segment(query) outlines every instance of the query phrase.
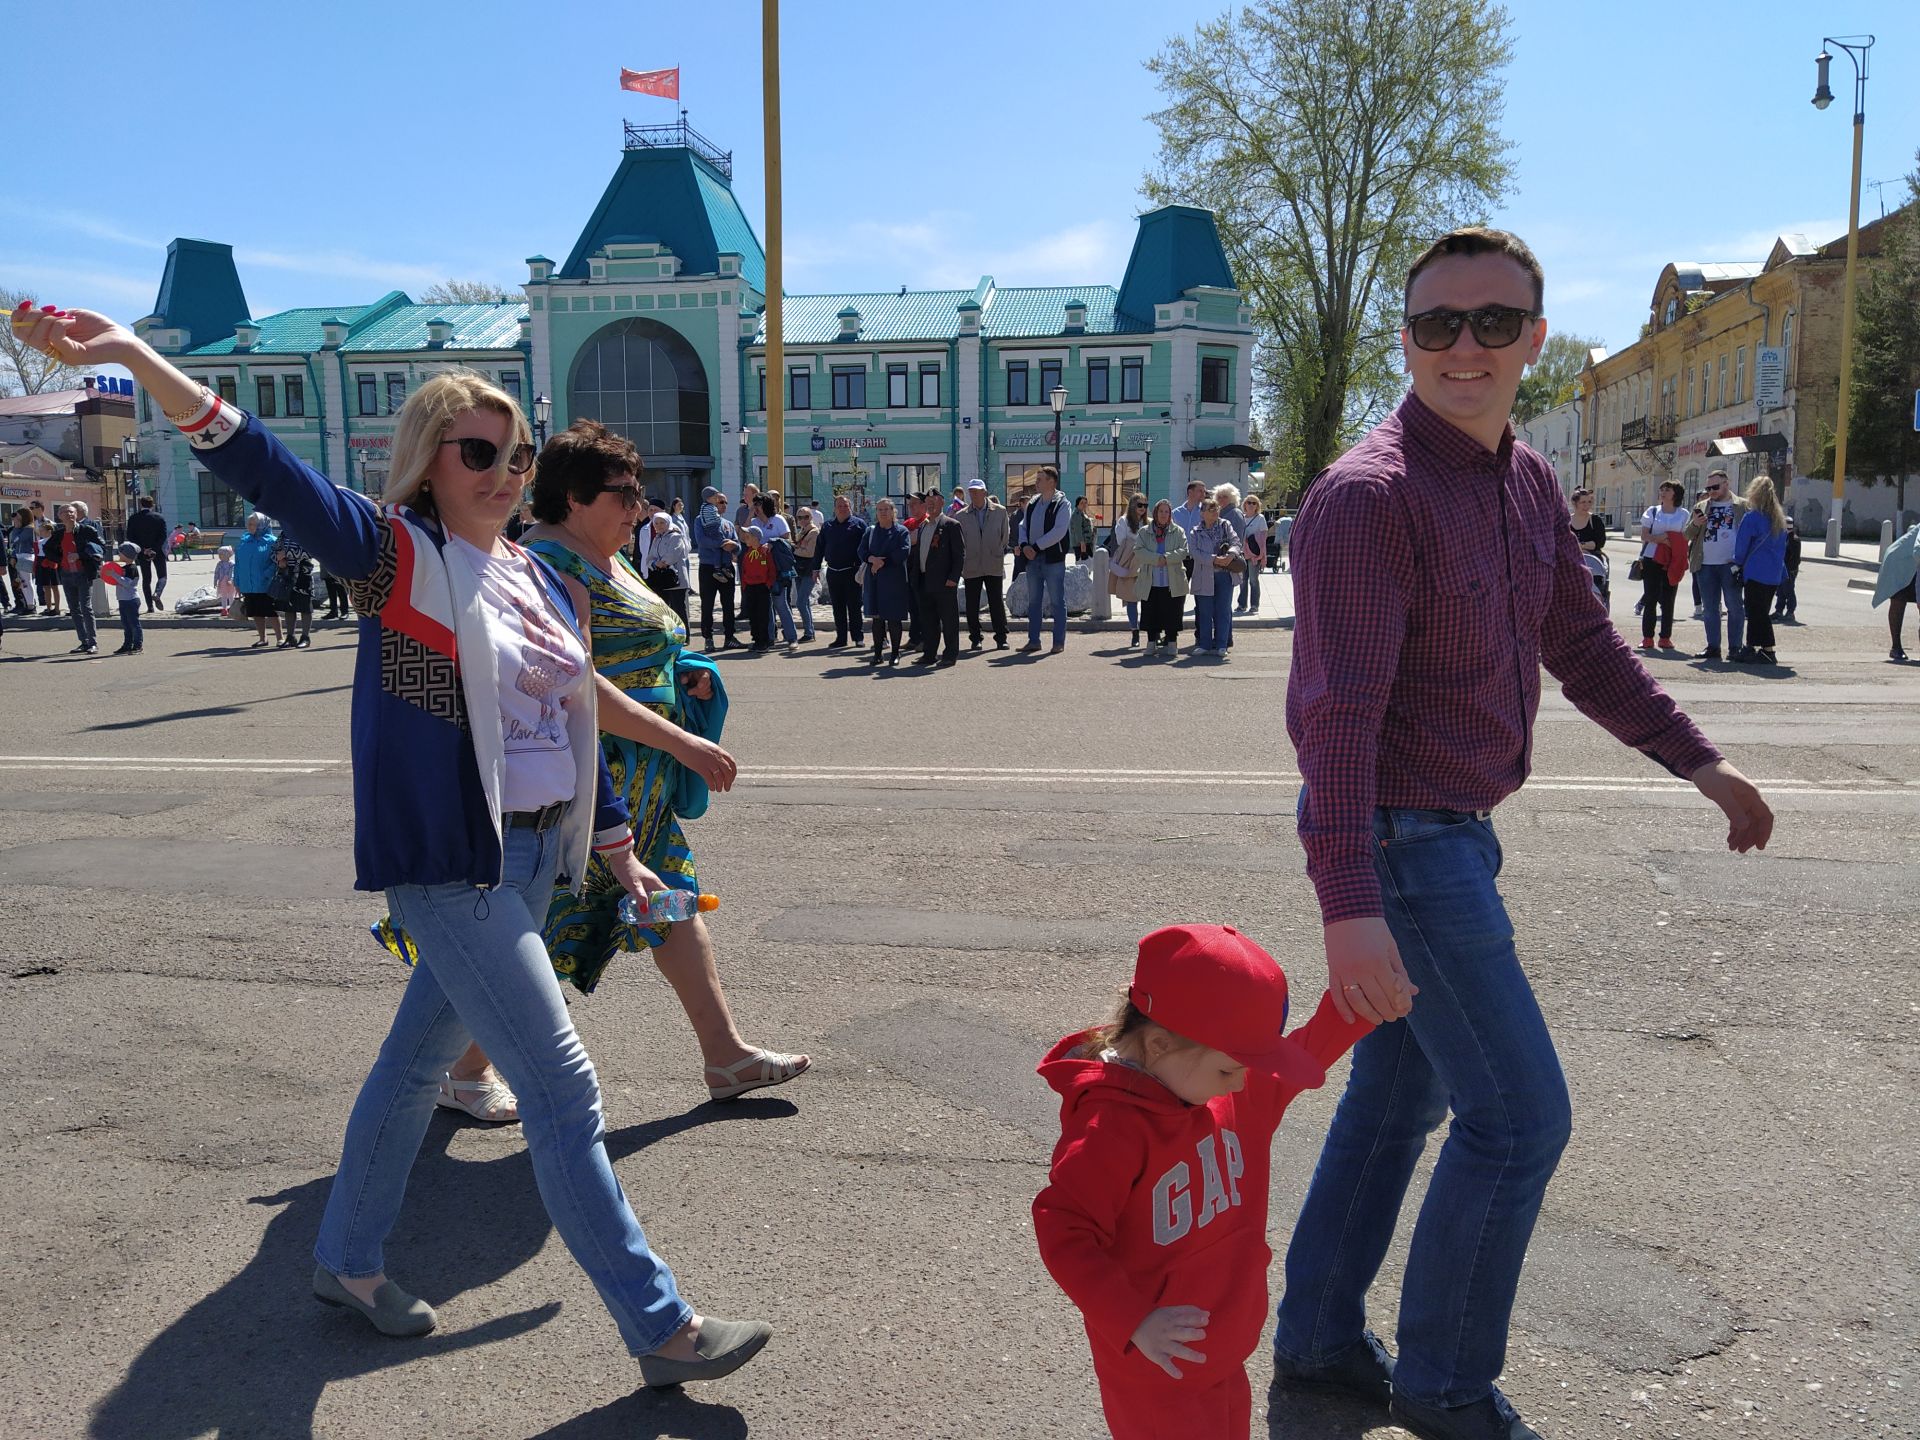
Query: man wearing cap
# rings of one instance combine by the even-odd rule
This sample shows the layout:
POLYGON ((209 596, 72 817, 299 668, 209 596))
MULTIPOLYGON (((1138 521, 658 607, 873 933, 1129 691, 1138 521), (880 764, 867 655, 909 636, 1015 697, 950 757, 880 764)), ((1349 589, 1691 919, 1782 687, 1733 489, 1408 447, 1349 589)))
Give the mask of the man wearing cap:
POLYGON ((971 650, 982 649, 982 629, 979 609, 983 591, 987 598, 996 649, 1006 650, 1008 630, 1003 594, 1005 556, 1008 545, 1008 510, 989 494, 985 481, 974 477, 965 488, 966 508, 956 517, 964 537, 965 556, 963 574, 971 650))
POLYGON ((1540 1440, 1496 1388, 1526 1247, 1572 1123, 1568 1087, 1495 882, 1503 860, 1491 813, 1528 776, 1543 663, 1576 708, 1719 805, 1731 850, 1765 847, 1774 818, 1756 788, 1725 760, 1638 663, 1594 592, 1551 464, 1515 440, 1509 418, 1522 375, 1546 340, 1541 266, 1517 236, 1475 227, 1444 235, 1416 260, 1408 277, 1402 343, 1412 394, 1311 486, 1292 535, 1297 619, 1286 715, 1303 778, 1298 829, 1320 906, 1331 993, 1340 1008, 1380 1025, 1360 1043, 1289 1249, 1275 1338, 1277 1378, 1342 1390, 1385 1404, 1393 1421, 1423 1440, 1540 1440), (1365 1306, 1428 1134, 1454 1115, 1420 1210, 1400 1292, 1397 1360, 1367 1330, 1365 1306))
POLYGON ((701 626, 704 649, 713 649, 713 610, 716 597, 722 603, 725 647, 735 647, 735 603, 736 557, 740 549, 735 526, 724 517, 728 498, 719 490, 709 487, 703 494, 703 504, 694 526, 701 604, 701 626))

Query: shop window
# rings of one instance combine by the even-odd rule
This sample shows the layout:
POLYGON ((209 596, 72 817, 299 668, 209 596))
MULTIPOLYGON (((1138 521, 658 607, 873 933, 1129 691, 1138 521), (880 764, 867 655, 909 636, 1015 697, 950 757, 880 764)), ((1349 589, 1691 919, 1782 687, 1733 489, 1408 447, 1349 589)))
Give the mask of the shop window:
POLYGON ((359 492, 376 498, 385 491, 389 473, 386 468, 362 468, 359 477, 359 492))
POLYGON ((521 385, 521 374, 517 371, 503 371, 498 374, 502 390, 512 399, 519 403, 522 394, 521 385))
POLYGON ((1137 403, 1143 401, 1143 362, 1139 358, 1123 359, 1121 369, 1121 403, 1137 403))
POLYGON ((1083 493, 1087 498, 1090 517, 1098 527, 1109 527, 1125 512, 1126 504, 1133 494, 1141 489, 1141 466, 1139 462, 1122 460, 1116 469, 1111 461, 1090 462, 1085 465, 1083 493))
POLYGON ((908 367, 904 364, 890 364, 887 368, 887 404, 889 408, 906 408, 909 403, 909 376, 908 367))
POLYGON ((256 414, 263 418, 274 418, 277 412, 275 384, 272 376, 256 377, 256 395, 257 403, 256 414))
POLYGON ((811 410, 811 369, 802 367, 789 369, 789 409, 795 411, 811 410))
POLYGON ((867 372, 864 367, 837 367, 832 368, 832 409, 864 409, 866 405, 866 386, 867 372))
POLYGON ((1092 405, 1102 405, 1110 403, 1110 371, 1109 362, 1105 359, 1089 360, 1086 367, 1087 377, 1087 404, 1092 405))
POLYGON ((358 412, 361 416, 378 416, 377 380, 373 375, 363 374, 357 376, 358 412))
POLYGON ((936 408, 941 404, 940 387, 940 369, 938 363, 922 363, 919 370, 919 394, 918 403, 921 407, 936 408))
POLYGON ((903 503, 906 495, 919 493, 929 488, 940 488, 942 467, 936 463, 888 463, 885 468, 887 483, 887 493, 903 503))
POLYGON ((1058 360, 1042 360, 1039 367, 1040 393, 1037 403, 1051 405, 1052 392, 1061 386, 1062 362, 1058 360))
POLYGON ((242 524, 247 506, 245 498, 213 477, 209 471, 196 470, 199 511, 197 524, 205 530, 219 530, 237 527, 242 524))
POLYGON ((1201 402, 1211 404, 1225 404, 1230 402, 1230 378, 1229 361, 1223 357, 1203 357, 1201 361, 1201 402))
POLYGON ((290 418, 303 418, 305 413, 304 408, 304 382, 302 378, 289 376, 283 381, 284 397, 283 413, 290 418))
POLYGON ((223 375, 216 377, 215 384, 216 395, 225 403, 237 405, 237 377, 223 375))
POLYGON ((402 374, 389 373, 385 375, 386 403, 386 413, 390 415, 398 414, 404 405, 406 397, 406 377, 402 374))
POLYGON ((1043 467, 1042 463, 1007 463, 1004 470, 1006 492, 1005 503, 1010 510, 1022 507, 1038 490, 1036 474, 1043 467))
POLYGON ((1007 406, 1024 406, 1032 403, 1029 397, 1029 367, 1026 361, 1009 362, 1006 373, 1007 394, 1005 402, 1007 406))

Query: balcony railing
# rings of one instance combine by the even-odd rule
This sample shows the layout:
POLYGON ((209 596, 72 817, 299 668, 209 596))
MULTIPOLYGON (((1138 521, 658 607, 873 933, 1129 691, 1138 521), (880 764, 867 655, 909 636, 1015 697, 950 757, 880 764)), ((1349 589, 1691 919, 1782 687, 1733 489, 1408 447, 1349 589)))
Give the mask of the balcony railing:
POLYGON ((732 156, 688 124, 684 118, 678 122, 664 125, 638 126, 624 121, 624 149, 684 147, 715 167, 730 181, 732 177, 732 156))
POLYGON ((1622 423, 1619 446, 1624 450, 1640 450, 1673 443, 1676 426, 1675 417, 1668 415, 1636 418, 1622 423))

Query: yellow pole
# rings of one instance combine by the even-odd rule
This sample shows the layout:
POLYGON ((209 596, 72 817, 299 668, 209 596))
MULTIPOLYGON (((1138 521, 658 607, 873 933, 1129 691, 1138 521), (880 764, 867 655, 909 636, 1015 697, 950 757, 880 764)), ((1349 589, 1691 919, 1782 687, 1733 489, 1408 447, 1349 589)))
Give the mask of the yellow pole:
POLYGON ((763 112, 765 187, 766 331, 765 360, 767 377, 766 452, 768 486, 786 495, 784 447, 786 385, 784 359, 779 48, 779 0, 763 0, 763 112))
POLYGON ((1841 521, 1844 505, 1851 390, 1861 176, 1864 127, 1864 113, 1857 113, 1855 118, 1852 164, 1852 177, 1848 241, 1845 264, 1838 408, 1835 442, 1832 500, 1824 552, 1829 558, 1840 555, 1841 521))

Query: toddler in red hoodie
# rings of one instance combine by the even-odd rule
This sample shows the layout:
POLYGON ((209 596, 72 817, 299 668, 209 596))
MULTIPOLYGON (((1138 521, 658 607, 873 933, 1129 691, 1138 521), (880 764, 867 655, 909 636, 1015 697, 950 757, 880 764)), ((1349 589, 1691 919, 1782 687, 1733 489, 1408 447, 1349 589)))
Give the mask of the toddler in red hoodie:
POLYGON ((1048 1270, 1083 1313, 1108 1425, 1115 1440, 1246 1440, 1251 1424, 1251 1391, 1245 1367, 1267 1317, 1267 1215, 1271 1142, 1287 1105, 1299 1092, 1323 1085, 1327 1070, 1371 1027, 1340 1020, 1329 996, 1294 1035, 1283 1036, 1288 1004, 1285 974, 1267 951, 1228 926, 1184 925, 1155 930, 1140 941, 1134 977, 1117 1016, 1107 1025, 1068 1036, 1049 1052, 1038 1071, 1062 1097, 1061 1127, 1048 1182, 1033 1206, 1037 1243, 1048 1270))

